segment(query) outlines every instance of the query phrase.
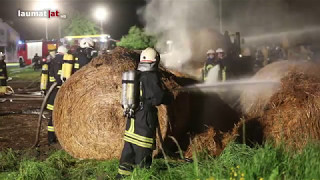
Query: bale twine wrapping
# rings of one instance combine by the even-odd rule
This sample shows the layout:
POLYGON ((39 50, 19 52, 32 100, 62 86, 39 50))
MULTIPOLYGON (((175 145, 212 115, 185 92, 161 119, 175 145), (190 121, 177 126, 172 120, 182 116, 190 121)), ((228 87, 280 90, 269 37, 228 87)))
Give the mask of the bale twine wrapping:
MULTIPOLYGON (((121 90, 122 72, 135 69, 137 63, 134 61, 139 59, 139 54, 125 49, 117 47, 112 54, 100 56, 94 59, 87 65, 77 72, 63 84, 57 95, 53 114, 55 130, 60 143, 65 150, 74 157, 85 159, 104 159, 119 158, 123 145, 122 139, 125 126, 125 119, 122 115, 121 100, 121 90)), ((162 105, 158 109, 160 127, 162 135, 166 136, 168 130, 169 116, 175 117, 174 121, 183 121, 185 116, 178 116, 179 110, 162 105)), ((169 91, 181 87, 181 85, 194 83, 194 80, 178 76, 182 74, 173 74, 162 69, 161 73, 164 84, 168 87, 169 91)), ((186 103, 186 99, 178 101, 173 102, 179 107, 186 103)), ((184 93, 174 92, 175 99, 184 93)))
MULTIPOLYGON (((263 97, 252 102, 254 104, 247 109, 247 119, 246 124, 251 124, 246 131, 251 132, 255 135, 249 134, 250 137, 263 136, 264 140, 269 138, 278 143, 284 142, 291 147, 299 149, 305 145, 310 140, 320 140, 320 87, 320 66, 317 64, 304 62, 296 63, 282 62, 288 67, 286 71, 281 72, 281 86, 274 90, 272 95, 268 94, 268 97, 263 97), (256 131, 258 129, 261 131, 256 131)), ((277 74, 282 67, 277 67, 271 68, 266 66, 254 77, 269 77, 270 75, 277 74)), ((242 104, 247 104, 245 97, 248 95, 241 97, 242 104)), ((242 124, 239 128, 240 136, 243 128, 242 124)))

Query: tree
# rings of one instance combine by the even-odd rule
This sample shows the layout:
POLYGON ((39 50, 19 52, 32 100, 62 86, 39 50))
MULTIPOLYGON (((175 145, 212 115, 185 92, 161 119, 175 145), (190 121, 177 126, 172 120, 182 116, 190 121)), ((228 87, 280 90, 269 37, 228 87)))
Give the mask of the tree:
POLYGON ((98 32, 98 27, 96 24, 85 17, 81 15, 78 14, 71 18, 71 22, 70 23, 66 28, 65 33, 68 35, 90 35, 97 34, 98 32))
POLYGON ((147 35, 144 31, 144 30, 135 26, 132 26, 129 30, 128 34, 122 37, 120 41, 120 42, 117 43, 117 46, 121 46, 126 48, 140 50, 144 49, 148 47, 152 47, 154 46, 156 42, 156 38, 152 36, 147 35))

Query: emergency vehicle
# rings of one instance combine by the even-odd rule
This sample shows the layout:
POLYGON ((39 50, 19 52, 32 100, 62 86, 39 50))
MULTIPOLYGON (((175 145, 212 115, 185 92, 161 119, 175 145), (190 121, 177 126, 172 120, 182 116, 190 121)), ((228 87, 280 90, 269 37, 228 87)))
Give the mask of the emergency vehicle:
POLYGON ((17 54, 19 59, 19 62, 23 62, 27 65, 31 64, 32 62, 32 60, 36 53, 38 54, 38 56, 45 60, 47 59, 45 58, 49 55, 49 51, 56 50, 58 46, 58 45, 57 41, 53 41, 35 40, 28 40, 30 41, 20 42, 19 42, 18 46, 18 50, 17 54))
POLYGON ((63 44, 65 44, 73 53, 75 50, 79 45, 80 40, 84 38, 92 38, 96 45, 95 45, 97 50, 111 50, 115 48, 116 46, 116 42, 119 42, 116 40, 112 39, 110 35, 108 34, 99 34, 95 35, 88 35, 70 36, 65 36, 63 39, 63 44))

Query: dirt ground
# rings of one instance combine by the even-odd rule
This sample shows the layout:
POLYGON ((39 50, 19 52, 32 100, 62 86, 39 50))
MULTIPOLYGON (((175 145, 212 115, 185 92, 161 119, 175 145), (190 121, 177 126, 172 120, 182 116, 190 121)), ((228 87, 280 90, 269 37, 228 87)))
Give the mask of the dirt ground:
MULTIPOLYGON (((30 100, 16 101, 14 99, 11 103, 10 101, 0 102, 0 151, 1 151, 7 148, 11 148, 15 150, 23 150, 28 149, 34 144, 36 133, 37 126, 37 122, 39 117, 39 113, 42 102, 42 100, 30 98, 30 100)), ((16 93, 23 94, 34 92, 38 90, 39 83, 31 82, 16 81, 18 82, 9 82, 8 85, 12 87, 16 93)), ((53 148, 48 146, 47 139, 47 119, 43 119, 40 137, 40 151, 46 151, 53 148)), ((10 98, 10 96, 2 96, 1 98, 10 98)), ((48 113, 45 113, 45 116, 48 117, 48 113)))

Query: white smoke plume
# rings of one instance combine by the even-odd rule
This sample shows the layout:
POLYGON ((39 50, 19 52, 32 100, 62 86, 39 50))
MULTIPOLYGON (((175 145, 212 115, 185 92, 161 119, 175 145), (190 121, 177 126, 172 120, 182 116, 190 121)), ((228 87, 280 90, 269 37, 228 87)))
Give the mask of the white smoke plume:
MULTIPOLYGON (((203 44, 207 43, 203 41, 210 41, 210 38, 205 35, 199 36, 199 31, 206 29, 220 29, 214 25, 217 24, 216 13, 216 9, 212 1, 208 0, 157 0, 150 0, 147 5, 140 13, 143 15, 146 26, 145 27, 147 33, 158 37, 158 41, 156 48, 163 52, 167 51, 168 44, 167 43, 168 40, 172 42, 172 50, 170 54, 164 55, 162 59, 166 59, 166 65, 173 67, 180 68, 193 58, 194 52, 193 46, 195 38, 201 38, 203 44)), ((197 51, 203 53, 205 56, 208 47, 199 45, 197 51)))

